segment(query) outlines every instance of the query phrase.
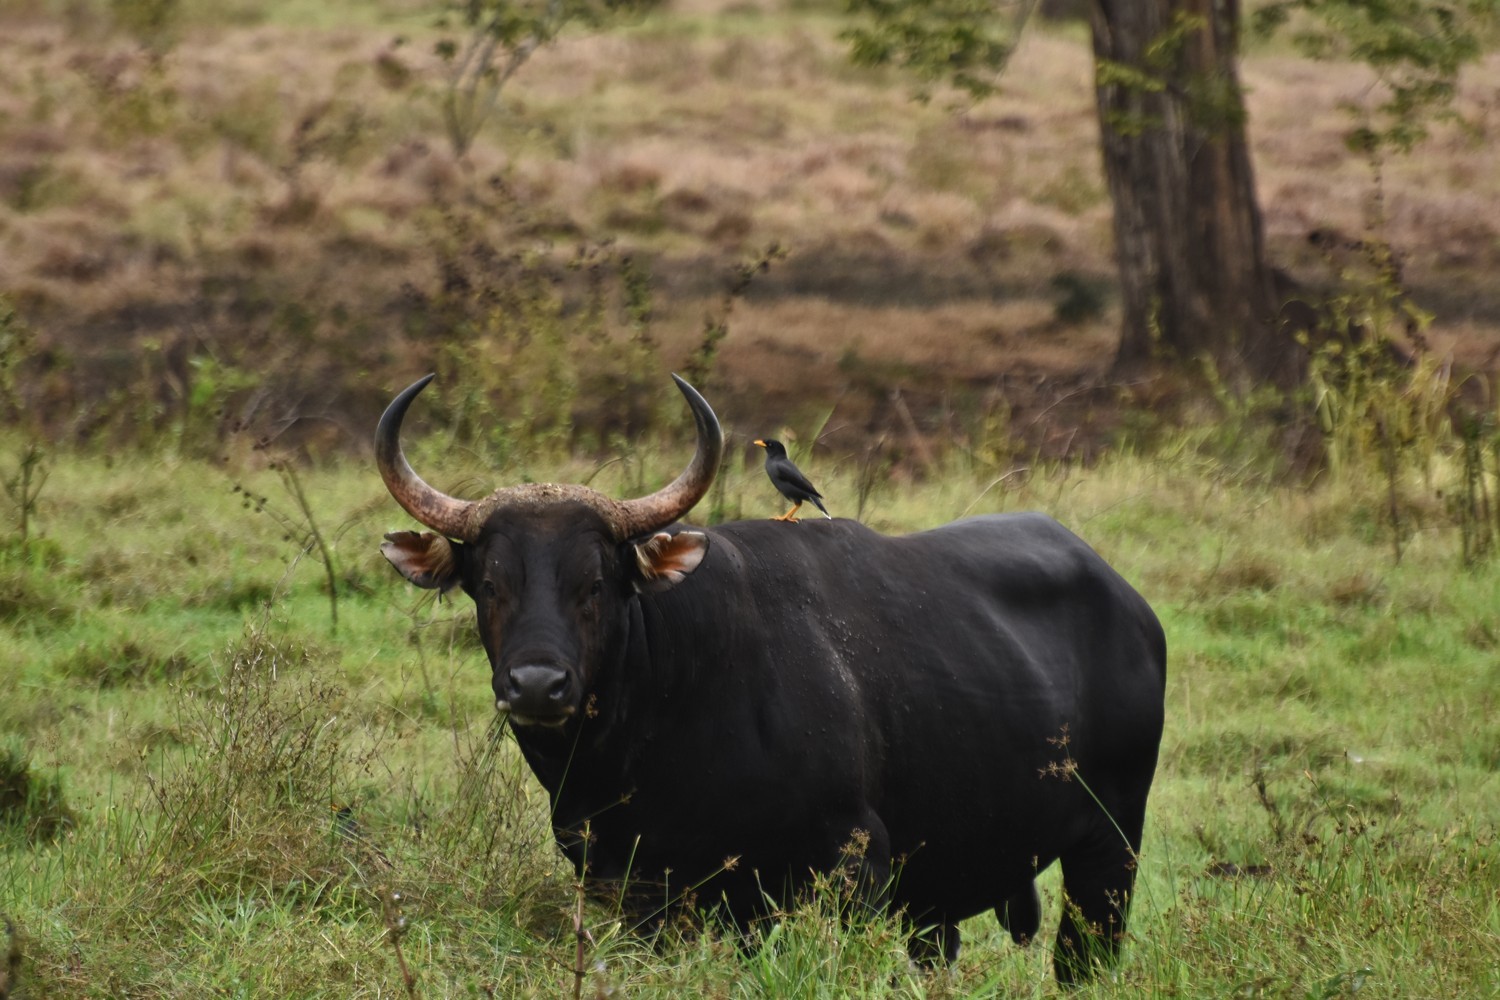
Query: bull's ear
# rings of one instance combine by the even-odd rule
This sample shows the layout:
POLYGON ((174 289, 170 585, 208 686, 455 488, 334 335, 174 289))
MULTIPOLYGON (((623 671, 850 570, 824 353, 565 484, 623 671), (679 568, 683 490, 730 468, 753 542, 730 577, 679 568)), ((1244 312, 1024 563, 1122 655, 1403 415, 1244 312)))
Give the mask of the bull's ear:
POLYGON ((399 531, 386 534, 380 551, 404 577, 418 587, 446 591, 460 583, 459 565, 455 545, 442 536, 426 532, 399 531))
POLYGON ((674 535, 663 532, 656 533, 648 539, 633 546, 640 577, 636 584, 637 591, 663 591, 676 585, 698 568, 708 549, 708 538, 703 532, 683 531, 674 535))

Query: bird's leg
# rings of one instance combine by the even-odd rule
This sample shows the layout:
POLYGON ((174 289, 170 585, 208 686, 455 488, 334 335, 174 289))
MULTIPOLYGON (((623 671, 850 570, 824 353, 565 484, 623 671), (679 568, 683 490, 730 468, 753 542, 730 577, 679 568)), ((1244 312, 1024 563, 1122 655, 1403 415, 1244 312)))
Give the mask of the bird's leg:
POLYGON ((800 501, 795 503, 789 511, 782 515, 771 518, 773 520, 796 523, 799 519, 795 516, 801 505, 800 501))

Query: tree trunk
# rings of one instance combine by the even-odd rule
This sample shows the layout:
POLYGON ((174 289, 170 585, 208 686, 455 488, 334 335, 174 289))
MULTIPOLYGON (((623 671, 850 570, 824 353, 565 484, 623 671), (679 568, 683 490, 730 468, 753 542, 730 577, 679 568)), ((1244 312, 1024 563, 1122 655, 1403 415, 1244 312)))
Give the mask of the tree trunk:
POLYGON ((1130 369, 1162 357, 1179 361, 1212 360, 1223 375, 1239 382, 1268 380, 1287 386, 1302 378, 1302 350, 1276 321, 1278 303, 1264 249, 1263 229, 1245 136, 1245 116, 1237 72, 1239 0, 1093 0, 1092 23, 1104 166, 1114 207, 1114 228, 1125 315, 1116 368, 1130 369))

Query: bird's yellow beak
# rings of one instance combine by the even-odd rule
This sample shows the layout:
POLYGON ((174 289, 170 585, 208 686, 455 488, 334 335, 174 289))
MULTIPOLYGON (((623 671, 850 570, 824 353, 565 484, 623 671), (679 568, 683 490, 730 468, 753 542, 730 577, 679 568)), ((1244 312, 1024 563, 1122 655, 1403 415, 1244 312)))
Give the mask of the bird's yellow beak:
POLYGON ((764 448, 766 446, 764 441, 760 439, 756 439, 753 443, 756 445, 764 448))

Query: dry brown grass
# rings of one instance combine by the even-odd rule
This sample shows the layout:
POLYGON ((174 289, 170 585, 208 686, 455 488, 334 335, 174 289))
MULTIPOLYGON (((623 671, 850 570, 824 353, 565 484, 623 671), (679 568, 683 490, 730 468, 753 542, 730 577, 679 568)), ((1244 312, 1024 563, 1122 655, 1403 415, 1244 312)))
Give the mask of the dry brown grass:
MULTIPOLYGON (((693 0, 641 25, 601 36, 568 35, 527 64, 464 164, 450 154, 430 95, 440 79, 430 28, 411 5, 385 5, 340 28, 277 24, 274 13, 214 24, 201 11, 159 69, 130 41, 30 4, 0 30, 0 288, 91 384, 149 343, 256 364, 256 376, 306 381, 345 368, 355 393, 431 362, 422 343, 410 340, 411 287, 431 292, 440 280, 436 248, 454 237, 438 217, 459 208, 499 247, 611 238, 650 261, 659 283, 655 331, 669 364, 692 349, 730 265, 774 241, 790 252, 736 313, 719 361, 728 403, 760 416, 801 397, 813 411, 862 391, 875 421, 880 375, 939 399, 956 383, 1018 394, 1025 378, 1076 381, 1098 375, 1111 350, 1111 216, 1099 163, 1089 50, 1079 31, 1038 28, 1019 50, 1001 95, 972 107, 915 104, 902 80, 849 68, 834 19, 773 4, 693 0), (1100 283, 1105 298, 1081 323, 1052 323, 1059 275, 1100 283), (270 346, 248 361, 234 349, 246 341, 270 346), (285 344, 289 321, 303 340, 285 344)), ((1439 315, 1431 339, 1467 365, 1491 366, 1500 347, 1500 308, 1488 278, 1500 262, 1500 182, 1485 156, 1500 60, 1492 57, 1467 75, 1461 104, 1480 125, 1478 138, 1444 127, 1414 156, 1385 165, 1382 211, 1418 301, 1439 315)), ((1325 282, 1329 270, 1306 236, 1316 228, 1362 236, 1373 216, 1371 170, 1343 147, 1347 103, 1372 100, 1367 74, 1266 49, 1245 60, 1256 166, 1274 259, 1308 282, 1325 282)))

